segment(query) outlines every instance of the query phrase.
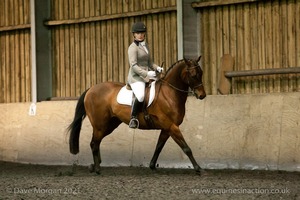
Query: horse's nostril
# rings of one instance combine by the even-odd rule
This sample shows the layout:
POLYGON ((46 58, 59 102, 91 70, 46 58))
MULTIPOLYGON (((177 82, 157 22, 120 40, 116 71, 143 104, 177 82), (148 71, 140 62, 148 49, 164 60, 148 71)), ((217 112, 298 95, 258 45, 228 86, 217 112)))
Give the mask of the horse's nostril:
POLYGON ((204 95, 201 95, 197 98, 201 100, 205 98, 206 96, 206 94, 202 94, 204 95))

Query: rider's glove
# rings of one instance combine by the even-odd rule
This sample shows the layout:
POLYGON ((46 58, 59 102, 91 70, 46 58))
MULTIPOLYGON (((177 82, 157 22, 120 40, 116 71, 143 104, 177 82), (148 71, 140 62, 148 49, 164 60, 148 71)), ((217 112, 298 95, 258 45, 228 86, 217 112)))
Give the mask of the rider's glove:
POLYGON ((150 79, 156 79, 156 75, 155 71, 149 71, 148 70, 147 75, 149 78, 150 79))
POLYGON ((161 67, 157 67, 156 70, 159 74, 160 73, 163 71, 163 68, 161 67))

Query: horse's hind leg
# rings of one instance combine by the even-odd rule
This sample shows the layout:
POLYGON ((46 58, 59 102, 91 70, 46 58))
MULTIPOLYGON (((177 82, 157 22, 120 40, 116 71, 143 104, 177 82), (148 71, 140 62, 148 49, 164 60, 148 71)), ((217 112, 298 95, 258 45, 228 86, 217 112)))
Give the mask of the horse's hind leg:
POLYGON ((150 167, 152 170, 156 169, 156 166, 157 160, 161 151, 163 148, 170 135, 169 135, 168 131, 164 130, 162 130, 159 137, 155 151, 150 163, 150 167))
POLYGON ((91 139, 90 145, 92 152, 94 164, 91 165, 89 169, 91 173, 92 172, 96 172, 98 175, 100 172, 100 165, 101 161, 100 148, 100 144, 102 140, 105 136, 101 131, 97 130, 93 130, 93 134, 92 141, 91 139))
POLYGON ((92 152, 94 163, 89 167, 90 172, 96 172, 98 175, 100 172, 101 156, 100 149, 100 145, 103 138, 108 135, 121 124, 121 121, 117 118, 112 117, 107 123, 107 128, 103 130, 98 130, 94 128, 93 132, 93 136, 90 145, 92 152))

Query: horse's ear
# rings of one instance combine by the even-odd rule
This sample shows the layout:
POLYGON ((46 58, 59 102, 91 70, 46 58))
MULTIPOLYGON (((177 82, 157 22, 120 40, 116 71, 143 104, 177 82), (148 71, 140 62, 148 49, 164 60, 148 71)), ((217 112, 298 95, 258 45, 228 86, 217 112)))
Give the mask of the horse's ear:
POLYGON ((200 60, 202 56, 200 55, 196 61, 198 63, 200 60))
POLYGON ((190 63, 188 59, 184 58, 183 59, 184 61, 187 66, 190 66, 190 63))

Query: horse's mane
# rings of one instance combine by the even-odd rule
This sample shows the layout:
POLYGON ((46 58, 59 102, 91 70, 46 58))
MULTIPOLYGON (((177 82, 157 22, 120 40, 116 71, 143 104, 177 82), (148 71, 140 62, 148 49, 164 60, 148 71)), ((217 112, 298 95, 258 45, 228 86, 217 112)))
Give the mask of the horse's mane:
POLYGON ((182 60, 179 60, 171 65, 168 69, 165 74, 165 77, 169 72, 170 71, 175 67, 173 66, 175 66, 183 61, 184 61, 184 59, 180 59, 182 60))

